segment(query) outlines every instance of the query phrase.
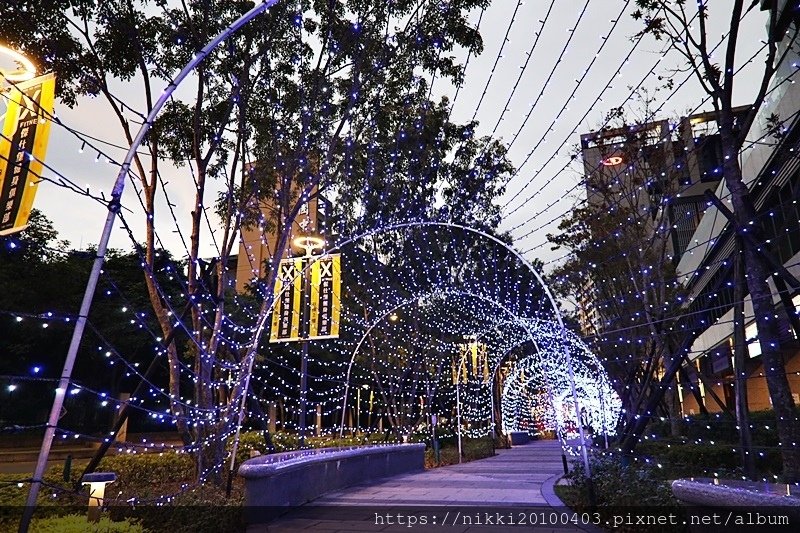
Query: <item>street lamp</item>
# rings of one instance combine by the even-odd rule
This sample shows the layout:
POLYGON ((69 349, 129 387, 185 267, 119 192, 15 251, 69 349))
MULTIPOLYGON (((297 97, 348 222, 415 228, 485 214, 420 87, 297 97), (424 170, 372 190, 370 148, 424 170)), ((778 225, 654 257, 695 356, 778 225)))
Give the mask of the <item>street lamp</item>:
MULTIPOLYGON (((300 397, 299 430, 299 443, 301 448, 305 446, 307 398, 307 378, 308 344, 310 313, 310 305, 301 305, 301 333, 302 343, 300 397)), ((292 241, 293 246, 304 250, 303 287, 302 292, 305 298, 310 298, 310 260, 315 250, 325 248, 325 240, 319 236, 308 234, 296 236, 292 241)))
POLYGON ((314 235, 299 235, 292 240, 292 244, 297 248, 304 250, 304 257, 308 257, 312 256, 314 250, 324 248, 325 241, 322 237, 314 235))
POLYGON ((11 59, 11 61, 17 64, 16 70, 7 70, 0 65, 0 76, 9 82, 15 83, 30 80, 36 76, 37 70, 32 61, 19 52, 0 43, 0 55, 11 59))

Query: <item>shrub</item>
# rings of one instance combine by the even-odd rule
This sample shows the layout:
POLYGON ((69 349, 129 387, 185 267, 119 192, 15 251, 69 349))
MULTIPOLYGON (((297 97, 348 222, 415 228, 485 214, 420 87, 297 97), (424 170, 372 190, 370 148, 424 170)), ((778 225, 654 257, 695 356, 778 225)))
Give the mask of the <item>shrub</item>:
MULTIPOLYGON (((732 477, 737 478, 741 476, 741 461, 739 452, 734 449, 736 445, 711 443, 694 444, 690 442, 672 441, 658 441, 656 442, 645 442, 636 447, 636 455, 651 458, 664 467, 663 475, 669 477, 699 477, 705 475, 712 476, 717 473, 721 477, 732 477)), ((779 450, 769 450, 755 457, 756 470, 764 475, 780 474, 782 469, 782 461, 779 450)))
MULTIPOLYGON (((725 413, 714 413, 707 417, 703 415, 691 415, 682 419, 681 424, 682 436, 691 441, 712 441, 720 443, 738 444, 739 436, 736 421, 725 413)), ((776 418, 772 410, 750 412, 750 423, 753 427, 751 431, 754 446, 777 446, 779 441, 776 426, 776 418)), ((670 421, 658 419, 647 426, 646 434, 664 438, 671 438, 670 421)))
POLYGON ((117 473, 118 483, 127 487, 144 487, 159 484, 179 482, 194 479, 194 464, 190 455, 182 453, 166 452, 164 453, 130 454, 122 454, 103 458, 97 470, 117 473))
MULTIPOLYGON (((492 439, 489 436, 475 439, 463 439, 462 444, 463 460, 468 462, 489 457, 494 455, 494 448, 492 439)), ((425 454, 425 468, 427 469, 454 464, 458 464, 459 460, 457 444, 453 445, 445 445, 440 448, 440 462, 437 464, 433 449, 429 445, 426 449, 425 454)))
MULTIPOLYGON (((598 506, 640 506, 644 505, 661 506, 668 506, 675 505, 676 501, 672 498, 671 488, 658 471, 657 467, 646 464, 634 464, 626 466, 619 457, 595 457, 591 458, 590 464, 598 506)), ((574 462, 572 470, 566 477, 575 488, 585 493, 589 484, 581 462, 574 462)))
MULTIPOLYGON (((321 448, 342 447, 392 443, 397 442, 393 435, 386 433, 375 433, 353 436, 346 436, 340 439, 337 435, 312 436, 306 438, 306 446, 315 449, 321 448)), ((247 431, 241 433, 237 453, 237 462, 240 463, 250 458, 250 451, 255 450, 262 454, 268 453, 267 444, 262 431, 247 431)), ((299 438, 296 434, 281 432, 277 432, 271 435, 274 453, 280 453, 299 449, 299 438)), ((234 443, 232 437, 228 442, 229 451, 234 443)))
MULTIPOLYGON (((658 469, 646 464, 625 465, 619 457, 595 456, 589 460, 597 506, 596 510, 601 516, 602 521, 613 521, 612 517, 620 512, 621 508, 636 506, 654 506, 663 507, 665 511, 680 516, 684 513, 672 495, 669 483, 662 478, 658 469)), ((568 495, 575 500, 565 502, 579 512, 593 512, 587 497, 589 482, 581 462, 574 462, 572 470, 566 477, 571 484, 571 491, 559 491, 564 495, 568 495)), ((656 532, 669 531, 664 525, 651 528, 639 525, 633 526, 621 526, 614 531, 652 531, 656 532)))
POLYGON ((70 514, 64 516, 40 518, 34 518, 31 522, 30 531, 37 533, 145 533, 146 531, 138 521, 132 520, 112 521, 107 517, 102 517, 98 523, 88 523, 86 515, 70 514))

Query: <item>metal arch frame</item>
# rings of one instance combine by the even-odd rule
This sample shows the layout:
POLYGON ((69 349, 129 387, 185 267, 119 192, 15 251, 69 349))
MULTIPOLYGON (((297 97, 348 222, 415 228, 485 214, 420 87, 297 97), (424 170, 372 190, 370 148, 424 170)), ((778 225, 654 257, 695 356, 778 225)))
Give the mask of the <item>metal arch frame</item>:
MULTIPOLYGON (((351 243, 366 237, 404 228, 433 226, 456 228, 478 235, 499 245, 511 253, 526 266, 538 281, 551 305, 562 335, 566 341, 568 337, 566 328, 551 291, 532 263, 525 258, 522 254, 511 246, 495 236, 481 230, 453 222, 425 221, 413 221, 392 224, 371 230, 345 240, 319 256, 317 260, 327 256, 331 251, 338 250, 351 243)), ((564 351, 577 420, 580 420, 580 405, 575 384, 573 365, 569 350, 564 351)), ((591 481, 591 471, 589 462, 584 430, 581 424, 578 424, 581 443, 581 452, 585 470, 587 476, 591 481)), ((593 489, 591 489, 590 500, 594 501, 593 489)), ((312 266, 310 261, 306 268, 312 266)))
MULTIPOLYGON (((598 382, 597 392, 600 402, 600 413, 601 431, 603 435, 606 449, 608 448, 608 426, 606 418, 605 401, 604 402, 605 394, 604 388, 602 382, 598 382)), ((530 356, 520 360, 520 365, 526 365, 526 368, 530 368, 533 363, 530 356)), ((556 412, 553 398, 551 394, 550 401, 554 408, 554 412, 556 412)), ((523 343, 518 343, 508 349, 507 353, 514 348, 523 343)), ((547 379, 543 375, 542 379, 547 387, 547 379)), ((578 420, 576 424, 582 424, 582 420, 578 420)), ((537 345, 537 350, 541 351, 538 347, 537 345)), ((558 428, 558 424, 556 424, 557 430, 558 428)))
MULTIPOLYGON (((597 369, 605 373, 605 370, 596 356, 583 342, 580 338, 569 332, 566 340, 567 344, 577 343, 578 347, 582 349, 583 352, 589 356, 589 362, 593 363, 597 369)), ((605 394, 601 383, 598 389, 601 405, 602 427, 602 431, 604 438, 605 448, 608 449, 608 422, 606 419, 606 412, 604 407, 604 403, 605 394)), ((524 340, 509 347, 502 357, 498 359, 498 364, 493 370, 493 378, 500 366, 499 362, 506 356, 509 351, 524 343, 524 340)), ((527 361, 529 356, 521 360, 522 362, 527 361)), ((537 351, 541 351, 537 344, 536 346, 537 351)), ((609 380, 608 385, 613 389, 609 380)), ((537 320, 535 319, 521 319, 524 320, 537 320)), ((587 364, 587 369, 592 367, 587 364)))
MULTIPOLYGON (((494 402, 494 389, 495 379, 497 372, 510 351, 519 346, 526 343, 529 339, 526 340, 520 339, 514 342, 504 343, 507 347, 501 356, 496 359, 496 363, 492 371, 492 378, 490 387, 491 401, 494 402)), ((590 358, 586 363, 587 369, 592 369, 592 362, 596 368, 605 374, 605 371, 593 352, 586 347, 582 342, 580 338, 568 332, 567 344, 575 344, 590 358)), ((605 391, 601 380, 598 384, 598 392, 600 400, 601 424, 606 450, 608 447, 608 423, 606 419, 606 412, 604 406, 605 391)), ((537 321, 539 319, 523 318, 518 317, 514 320, 503 321, 493 327, 497 328, 499 325, 508 324, 518 324, 521 322, 537 321)), ((553 397, 546 376, 543 380, 548 388, 548 395, 550 399, 550 403, 554 407, 553 397)), ((557 423, 555 429, 559 439, 566 444, 566 440, 561 435, 560 427, 557 423)), ((529 355, 520 360, 520 363, 525 364, 530 361, 533 355, 529 355)), ((537 352, 544 353, 543 352, 536 341, 532 341, 537 352)), ((480 334, 481 336, 488 333, 489 329, 480 334)), ((494 406, 492 406, 492 417, 494 417, 494 406)), ((606 383, 610 386, 610 382, 606 383)))
MULTIPOLYGON (((351 371, 357 354, 361 346, 372 331, 376 327, 387 317, 402 307, 418 302, 423 295, 417 295, 407 299, 391 308, 374 321, 361 337, 352 352, 345 381, 345 392, 343 396, 342 413, 339 436, 343 438, 345 412, 349 393, 351 371)), ((504 305, 496 300, 474 292, 455 289, 446 289, 443 294, 452 294, 471 297, 490 303, 499 308, 514 319, 505 322, 507 323, 520 325, 525 331, 529 339, 539 352, 538 344, 528 322, 516 315, 504 305)), ((500 365, 498 363, 492 371, 492 380, 490 384, 490 393, 493 403, 494 389, 494 378, 500 365)), ((563 435, 560 426, 556 425, 556 430, 563 449, 566 444, 566 440, 563 435)), ((555 405, 552 401, 552 391, 549 381, 545 378, 546 385, 553 409, 555 409, 555 405)), ((494 410, 492 406, 492 420, 494 417, 494 410)), ((583 439, 581 443, 585 446, 583 439)))
POLYGON ((72 371, 104 260, 113 226, 121 206, 121 199, 133 159, 137 151, 161 110, 177 88, 192 71, 221 43, 257 16, 276 4, 280 0, 262 0, 209 41, 183 68, 162 92, 132 142, 120 168, 112 190, 106 219, 78 315, 49 418, 27 499, 19 527, 19 533, 27 533, 41 486, 44 472, 67 388, 71 379, 72 371))
MULTIPOLYGON (((340 423, 340 429, 339 436, 343 438, 344 422, 344 413, 346 408, 349 391, 351 373, 355 358, 361 346, 375 327, 379 325, 389 316, 399 309, 416 302, 427 295, 427 293, 404 299, 401 303, 394 306, 384 313, 372 323, 361 337, 352 352, 345 379, 345 389, 342 407, 342 417, 340 423)), ((462 295, 475 296, 475 294, 464 291, 452 290, 446 290, 445 294, 452 293, 462 295)), ((520 322, 518 316, 517 319, 502 322, 507 323, 520 322)), ((501 306, 502 309, 512 316, 516 316, 506 308, 501 306)), ((497 304, 497 301, 486 298, 486 301, 497 304)))

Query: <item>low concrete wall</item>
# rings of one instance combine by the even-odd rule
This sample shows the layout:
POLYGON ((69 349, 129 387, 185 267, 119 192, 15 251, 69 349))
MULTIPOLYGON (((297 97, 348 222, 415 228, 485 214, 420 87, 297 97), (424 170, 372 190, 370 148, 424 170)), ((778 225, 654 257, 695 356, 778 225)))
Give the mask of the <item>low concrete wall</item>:
MULTIPOLYGON (((725 522, 734 517, 731 527, 739 531, 739 525, 765 525, 766 530, 772 530, 771 525, 783 525, 796 524, 800 519, 800 495, 797 487, 763 482, 752 482, 736 480, 718 480, 716 485, 714 479, 706 478, 691 478, 672 481, 672 493, 682 504, 691 508, 693 514, 700 513, 708 517, 713 513, 718 513, 728 517, 725 522), (769 521, 776 519, 789 519, 787 523, 769 521), (759 522, 763 512, 763 518, 765 522, 759 522)), ((689 525, 688 530, 692 533, 705 533, 710 531, 724 531, 713 527, 709 530, 709 526, 713 522, 699 521, 689 525)))
POLYGON ((420 443, 295 451, 256 457, 245 461, 239 469, 239 473, 245 480, 245 505, 255 507, 274 507, 302 505, 328 492, 376 479, 424 469, 424 455, 425 445, 420 443))
POLYGON ((530 436, 528 432, 510 432, 509 435, 512 446, 515 446, 527 444, 531 441, 530 436))
POLYGON ((752 482, 736 480, 718 480, 716 485, 713 478, 696 478, 692 479, 679 479, 672 482, 672 491, 675 498, 685 504, 712 507, 752 507, 771 506, 794 507, 800 512, 800 494, 797 488, 790 485, 761 482, 752 482))

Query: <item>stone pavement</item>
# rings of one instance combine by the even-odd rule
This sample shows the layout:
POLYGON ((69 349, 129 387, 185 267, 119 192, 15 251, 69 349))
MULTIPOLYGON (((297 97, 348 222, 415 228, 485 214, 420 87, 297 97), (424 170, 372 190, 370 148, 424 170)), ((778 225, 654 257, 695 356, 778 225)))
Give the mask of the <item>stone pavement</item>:
MULTIPOLYGON (((270 523, 250 526, 246 533, 302 531, 407 531, 411 529, 426 531, 431 529, 433 515, 437 515, 440 525, 445 513, 451 509, 449 521, 453 521, 457 510, 480 515, 501 507, 506 515, 509 507, 534 507, 537 514, 554 512, 563 513, 562 503, 553 492, 553 484, 563 473, 561 450, 558 441, 533 441, 507 450, 498 450, 496 456, 476 461, 387 478, 367 485, 359 485, 325 495, 293 513, 270 523), (427 527, 419 524, 411 527, 397 524, 396 513, 409 512, 409 507, 415 507, 418 514, 425 511, 424 506, 438 506, 429 514, 427 527), (393 524, 376 524, 377 520, 365 520, 363 515, 374 516, 374 511, 394 516, 393 524), (317 505, 328 507, 323 518, 312 518, 303 511, 317 505), (366 506, 370 507, 368 514, 363 512, 357 520, 346 515, 366 506), (342 506, 341 516, 331 520, 331 507, 342 506)), ((539 527, 534 528, 529 526, 463 525, 460 519, 458 527, 448 526, 445 530, 455 533, 490 531, 534 531, 562 533, 584 531, 572 525, 539 527)))

